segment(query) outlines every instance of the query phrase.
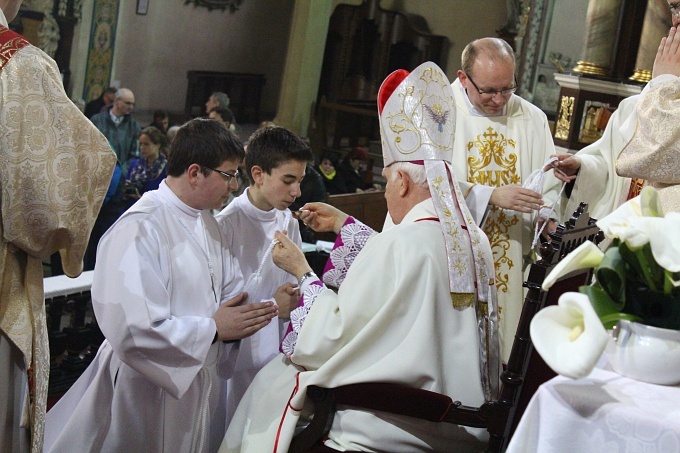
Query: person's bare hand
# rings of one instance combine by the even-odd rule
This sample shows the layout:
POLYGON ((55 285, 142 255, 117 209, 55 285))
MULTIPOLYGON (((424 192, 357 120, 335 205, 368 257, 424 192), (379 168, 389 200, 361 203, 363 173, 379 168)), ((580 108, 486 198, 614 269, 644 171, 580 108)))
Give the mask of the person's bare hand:
POLYGON ((331 231, 337 234, 344 224, 349 216, 335 207, 324 203, 316 202, 312 203, 306 203, 296 215, 305 224, 317 232, 327 232, 331 231))
POLYGON ((558 161, 553 163, 552 167, 554 170, 554 176, 558 179, 567 183, 575 179, 581 165, 581 159, 577 156, 565 153, 563 154, 557 154, 550 157, 557 157, 558 161))
POLYGON ((300 292, 297 286, 293 283, 287 282, 278 288, 274 294, 274 298, 276 301, 279 308, 279 318, 284 319, 289 319, 291 311, 297 307, 300 297, 300 292))
POLYGON ((307 261, 302 251, 286 235, 279 231, 275 232, 275 240, 279 242, 274 246, 272 253, 272 257, 275 264, 280 268, 298 278, 307 272, 311 272, 312 270, 307 261))
POLYGON ((217 325, 218 339, 224 341, 241 339, 249 336, 255 333, 268 324, 272 319, 278 315, 278 307, 272 302, 260 302, 242 305, 246 300, 248 296, 245 292, 232 298, 225 302, 218 308, 213 317, 217 325))
POLYGON ((549 242, 551 242, 551 238, 548 234, 553 233, 557 230, 557 224, 554 219, 548 218, 543 218, 539 217, 538 222, 538 228, 540 231, 542 227, 541 236, 549 242), (542 226, 546 223, 545 227, 542 226))
POLYGON ((668 36, 663 38, 658 48, 653 66, 652 77, 653 78, 663 74, 671 74, 676 76, 680 76, 680 34, 677 33, 676 27, 672 27, 669 32, 668 36))
POLYGON ((497 187, 493 190, 490 200, 490 204, 506 209, 510 209, 524 213, 530 213, 534 210, 540 209, 542 205, 542 197, 538 193, 515 184, 511 184, 497 187))

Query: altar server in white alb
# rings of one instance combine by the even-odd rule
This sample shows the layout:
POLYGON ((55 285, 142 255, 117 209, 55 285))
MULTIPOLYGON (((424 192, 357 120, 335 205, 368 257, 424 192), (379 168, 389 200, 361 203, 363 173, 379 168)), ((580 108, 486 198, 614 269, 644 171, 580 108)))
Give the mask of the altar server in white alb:
MULTIPOLYGON (((384 381, 400 383, 450 395, 453 399, 474 407, 497 395, 500 363, 497 330, 497 312, 490 247, 482 231, 474 225, 449 164, 454 138, 454 103, 452 89, 442 70, 433 63, 425 63, 410 73, 400 70, 390 75, 380 88, 378 105, 385 167, 387 206, 395 226, 378 234, 357 220, 323 203, 306 203, 301 218, 315 230, 339 233, 324 274, 325 283, 340 287, 337 294, 312 273, 301 251, 279 231, 273 255, 275 263, 298 278, 302 294, 299 306, 291 314, 291 327, 282 344, 282 353, 262 369, 240 403, 220 452, 286 452, 298 425, 306 420, 301 413, 309 384, 330 387, 361 382, 384 381)), ((338 412, 325 445, 336 450, 407 451, 481 451, 487 438, 485 430, 449 426, 445 429, 396 416, 346 409, 338 412)))
POLYGON ((306 163, 313 160, 311 149, 295 134, 283 127, 266 127, 256 131, 249 139, 245 164, 251 184, 242 194, 231 202, 216 218, 225 238, 224 246, 238 259, 250 301, 275 300, 279 308, 279 321, 271 323, 253 335, 241 341, 234 373, 228 383, 227 410, 227 421, 229 421, 243 395, 259 370, 278 354, 281 339, 287 328, 291 309, 297 305, 299 294, 295 277, 275 266, 271 258, 271 251, 276 231, 286 231, 288 237, 300 248, 302 244, 298 221, 293 217, 289 207, 301 193, 300 184, 305 175, 306 163))
POLYGON ((238 264, 222 246, 220 230, 210 211, 221 206, 236 187, 235 180, 238 166, 244 155, 243 146, 233 134, 214 120, 195 119, 189 122, 179 130, 171 146, 167 177, 156 191, 147 192, 104 235, 99 244, 91 294, 96 318, 106 338, 92 363, 75 384, 48 413, 45 436, 45 452, 214 452, 224 434, 224 380, 233 364, 233 343, 224 343, 251 335, 269 323, 278 313, 272 302, 239 305, 246 299, 238 264))
POLYGON ((83 271, 83 255, 94 223, 105 196, 115 163, 115 156, 105 138, 66 96, 57 64, 42 51, 8 28, 20 8, 21 0, 0 0, 0 357, 0 452, 42 452, 50 363, 43 283, 43 261, 59 251, 65 275, 77 277, 83 271))
MULTIPOLYGON (((546 116, 540 109, 514 94, 518 86, 515 74, 515 59, 513 50, 504 40, 496 38, 484 38, 469 43, 462 53, 462 65, 453 84, 457 112, 456 121, 456 138, 452 155, 452 164, 470 210, 488 236, 493 251, 500 312, 501 342, 504 362, 508 359, 521 312, 523 293, 524 270, 534 257, 531 249, 537 215, 531 215, 544 206, 552 206, 559 192, 560 182, 550 172, 546 174, 542 195, 521 186, 534 170, 541 169, 555 152, 546 116), (487 209, 485 222, 481 222, 487 209)), ((549 209, 543 209, 540 215, 549 219, 549 209)))

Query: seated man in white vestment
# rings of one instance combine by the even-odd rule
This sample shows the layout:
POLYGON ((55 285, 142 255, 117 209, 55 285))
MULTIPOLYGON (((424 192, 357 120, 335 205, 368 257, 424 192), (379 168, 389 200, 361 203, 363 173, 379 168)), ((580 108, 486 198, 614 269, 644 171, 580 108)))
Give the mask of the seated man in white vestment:
POLYGON ((67 96, 58 66, 53 59, 8 27, 19 11, 22 0, 0 0, 0 344, 0 453, 42 452, 50 366, 50 358, 43 281, 43 260, 58 251, 66 275, 76 278, 83 270, 83 254, 110 181, 116 158, 106 139, 67 96))
POLYGON ((278 311, 272 301, 242 305, 248 294, 242 292, 243 280, 237 262, 222 245, 222 234, 210 210, 219 207, 236 187, 235 179, 238 166, 244 155, 243 145, 235 136, 215 120, 195 119, 182 126, 172 143, 167 167, 168 175, 157 190, 147 192, 105 233, 99 244, 91 291, 94 311, 99 325, 106 338, 90 366, 73 386, 47 414, 45 452, 211 452, 216 450, 224 434, 225 382, 233 365, 233 341, 252 335, 277 316, 278 311))
MULTIPOLYGON (((664 52, 666 40, 659 52, 653 67, 652 80, 646 85, 641 94, 632 96, 623 100, 610 119, 601 138, 573 155, 567 154, 556 155, 561 160, 556 166, 555 177, 570 184, 562 197, 561 208, 561 220, 566 221, 576 209, 581 201, 588 202, 590 215, 595 218, 602 218, 611 212, 624 202, 639 195, 645 181, 644 177, 624 177, 617 174, 617 159, 624 148, 630 141, 638 126, 637 105, 642 98, 661 84, 677 78, 678 68, 672 68, 672 53, 664 52)), ((673 27, 680 25, 680 9, 675 2, 669 2, 673 27)), ((639 133, 656 136, 658 126, 662 126, 662 122, 653 122, 650 128, 639 133)), ((670 144, 676 143, 674 138, 670 144)), ((656 103, 660 106, 664 103, 656 103)))
POLYGON ((503 360, 507 361, 519 320, 524 293, 523 289, 524 271, 533 260, 532 246, 536 219, 558 218, 548 209, 557 198, 561 183, 550 172, 545 173, 542 193, 521 187, 534 171, 543 168, 555 151, 546 115, 537 107, 514 94, 517 88, 514 52, 508 43, 498 38, 484 38, 468 43, 462 54, 461 67, 453 84, 456 107, 456 137, 452 154, 452 164, 469 208, 488 236, 494 257, 500 315, 500 332, 503 360), (531 214, 543 207, 538 216, 531 214), (487 211, 483 224, 481 214, 487 211))
MULTIPOLYGON (((454 139, 455 113, 452 89, 442 70, 433 63, 425 63, 410 73, 402 70, 392 73, 380 87, 378 104, 387 184, 385 194, 390 215, 396 226, 378 234, 357 220, 323 203, 309 203, 302 207, 301 219, 317 231, 333 231, 339 234, 325 270, 324 282, 339 288, 337 293, 326 287, 312 271, 299 248, 280 231, 275 236, 280 243, 273 250, 274 263, 298 278, 302 295, 299 306, 291 314, 291 326, 281 345, 282 352, 260 371, 242 399, 219 452, 286 452, 297 427, 306 421, 306 390, 309 385, 330 387, 361 382, 395 382, 446 394, 466 405, 477 406, 497 396, 500 365, 492 255, 485 235, 475 224, 465 204, 449 162, 454 139)), ((338 411, 325 445, 336 450, 355 449, 370 451, 482 451, 488 436, 485 430, 425 422, 366 411, 346 409, 338 411)))
POLYGON ((293 217, 289 207, 301 194, 300 184, 304 177, 307 163, 313 160, 312 150, 296 135, 284 127, 268 127, 259 129, 249 138, 245 166, 251 185, 216 216, 225 240, 224 244, 238 260, 245 282, 245 289, 251 301, 275 300, 279 308, 279 320, 270 324, 253 335, 241 341, 234 373, 228 382, 227 403, 227 423, 230 419, 240 400, 257 373, 262 367, 278 354, 280 341, 287 328, 291 309, 296 306, 300 295, 296 288, 297 282, 293 276, 275 266, 270 256, 276 231, 286 231, 288 236, 298 247, 302 246, 298 220, 293 217))

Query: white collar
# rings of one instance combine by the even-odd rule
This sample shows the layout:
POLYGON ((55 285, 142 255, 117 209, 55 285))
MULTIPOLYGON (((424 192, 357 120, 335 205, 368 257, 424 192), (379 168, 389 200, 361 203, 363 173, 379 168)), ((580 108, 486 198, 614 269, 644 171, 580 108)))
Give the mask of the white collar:
POLYGON ((8 23, 3 11, 0 8, 0 24, 8 28, 8 23))
POLYGON ((268 211, 265 211, 255 206, 248 197, 248 193, 251 187, 247 187, 241 195, 234 200, 247 216, 259 222, 271 222, 276 221, 277 213, 278 209, 273 208, 268 211))
POLYGON ((416 222, 419 219, 427 217, 433 217, 438 219, 438 215, 435 208, 434 203, 431 197, 424 200, 412 207, 409 211, 404 217, 400 223, 400 225, 412 223, 416 222))
POLYGON ((162 197, 176 208, 176 210, 192 218, 196 218, 200 216, 202 211, 191 207, 182 201, 172 190, 166 183, 165 178, 161 183, 159 187, 158 192, 162 197))
POLYGON ((122 121, 124 117, 124 115, 117 117, 113 114, 112 109, 109 109, 109 113, 112 120, 115 124, 119 124, 123 122, 122 121))
POLYGON ((459 79, 455 79, 459 82, 459 88, 466 102, 470 115, 480 117, 494 117, 505 116, 507 112, 508 106, 508 102, 499 113, 493 114, 488 114, 476 108, 471 102, 465 89, 459 81, 459 79))

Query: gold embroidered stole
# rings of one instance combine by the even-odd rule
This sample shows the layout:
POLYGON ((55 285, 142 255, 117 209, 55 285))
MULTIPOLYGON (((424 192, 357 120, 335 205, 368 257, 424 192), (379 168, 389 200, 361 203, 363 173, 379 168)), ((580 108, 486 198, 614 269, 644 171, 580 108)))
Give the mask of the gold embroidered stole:
MULTIPOLYGON (((517 170, 518 157, 515 151, 516 144, 515 140, 508 138, 503 134, 495 131, 492 127, 488 127, 485 132, 477 136, 466 145, 467 150, 468 182, 496 187, 509 184, 521 184, 521 177, 517 170)), ((508 292, 509 274, 504 270, 506 266, 508 270, 521 263, 515 263, 508 253, 510 249, 510 229, 521 222, 521 218, 518 214, 506 211, 496 206, 491 206, 489 214, 484 226, 484 230, 489 239, 493 254, 496 271, 495 281, 499 292, 508 292)))

